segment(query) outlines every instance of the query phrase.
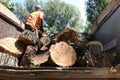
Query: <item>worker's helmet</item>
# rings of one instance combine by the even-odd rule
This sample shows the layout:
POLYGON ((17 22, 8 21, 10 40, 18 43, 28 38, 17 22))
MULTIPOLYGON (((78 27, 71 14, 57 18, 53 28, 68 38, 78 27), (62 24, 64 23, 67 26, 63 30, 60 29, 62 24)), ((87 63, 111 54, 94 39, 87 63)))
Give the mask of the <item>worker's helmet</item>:
POLYGON ((35 9, 42 9, 42 6, 41 5, 37 5, 36 4, 35 9))

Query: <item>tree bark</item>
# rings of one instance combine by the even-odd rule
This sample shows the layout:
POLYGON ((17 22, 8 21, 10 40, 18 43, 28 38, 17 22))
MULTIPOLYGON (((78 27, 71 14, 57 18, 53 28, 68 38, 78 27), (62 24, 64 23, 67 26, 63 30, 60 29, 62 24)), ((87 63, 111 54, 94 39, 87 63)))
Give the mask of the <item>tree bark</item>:
POLYGON ((17 58, 6 53, 4 53, 0 52, 0 65, 3 66, 7 66, 18 67, 18 59, 17 58))
POLYGON ((70 41, 70 42, 75 44, 76 46, 78 43, 78 37, 75 31, 71 29, 64 29, 64 30, 56 35, 57 42, 63 41, 67 42, 70 41))
POLYGON ((27 44, 35 45, 38 39, 35 32, 29 31, 30 30, 26 30, 22 32, 21 35, 20 34, 18 40, 19 40, 27 44))
POLYGON ((35 56, 38 50, 38 48, 39 47, 35 46, 28 45, 24 54, 23 55, 23 56, 20 62, 20 66, 28 67, 32 67, 32 63, 33 65, 31 58, 35 56))

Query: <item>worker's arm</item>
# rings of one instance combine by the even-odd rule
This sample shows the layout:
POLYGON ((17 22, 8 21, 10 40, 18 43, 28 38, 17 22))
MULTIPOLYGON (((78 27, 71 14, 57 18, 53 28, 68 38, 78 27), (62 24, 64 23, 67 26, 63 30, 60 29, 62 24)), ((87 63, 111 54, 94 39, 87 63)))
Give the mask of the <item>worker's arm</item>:
POLYGON ((44 32, 44 28, 43 30, 44 26, 44 19, 41 19, 41 24, 42 22, 41 27, 42 34, 44 32))
POLYGON ((40 12, 40 16, 41 22, 40 30, 41 30, 43 34, 44 30, 44 28, 43 30, 44 26, 44 13, 42 12, 40 12))

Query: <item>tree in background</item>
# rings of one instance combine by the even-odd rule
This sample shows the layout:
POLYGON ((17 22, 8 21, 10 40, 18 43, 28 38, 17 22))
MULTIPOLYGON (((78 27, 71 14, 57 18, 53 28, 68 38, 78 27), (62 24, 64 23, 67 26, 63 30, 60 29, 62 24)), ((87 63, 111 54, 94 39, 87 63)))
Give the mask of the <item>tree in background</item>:
POLYGON ((14 11, 14 3, 10 3, 10 0, 0 0, 0 4, 1 3, 5 6, 12 11, 14 11))
POLYGON ((22 20, 25 24, 28 15, 32 12, 34 11, 34 9, 35 5, 39 4, 43 6, 43 10, 45 14, 45 20, 49 26, 49 29, 53 32, 58 32, 62 30, 67 27, 69 27, 79 32, 81 31, 80 28, 83 27, 82 24, 83 23, 81 19, 80 18, 80 13, 78 9, 72 5, 65 3, 59 0, 49 0, 45 3, 41 2, 43 1, 38 2, 37 0, 25 0, 25 1, 24 5, 20 4, 21 3, 16 3, 15 5, 16 9, 15 7, 15 13, 21 21, 22 20))
MULTIPOLYGON (((78 26, 76 27, 81 26, 77 23, 80 22, 80 13, 77 8, 72 5, 66 3, 59 0, 49 0, 45 5, 44 7, 45 19, 48 23, 51 28, 51 31, 53 28, 53 31, 60 31, 67 27, 70 27, 75 28, 76 26, 78 26)), ((79 30, 81 29, 77 29, 75 30, 79 30)))
POLYGON ((15 3, 15 9, 14 13, 16 14, 19 19, 25 23, 27 18, 30 13, 34 11, 34 7, 38 4, 39 4, 41 3, 36 0, 25 0, 24 4, 22 4, 19 2, 15 3))
POLYGON ((87 0, 86 5, 86 11, 88 24, 86 25, 88 25, 88 29, 85 30, 90 30, 93 24, 97 21, 98 17, 99 16, 101 12, 105 7, 111 0, 87 0))

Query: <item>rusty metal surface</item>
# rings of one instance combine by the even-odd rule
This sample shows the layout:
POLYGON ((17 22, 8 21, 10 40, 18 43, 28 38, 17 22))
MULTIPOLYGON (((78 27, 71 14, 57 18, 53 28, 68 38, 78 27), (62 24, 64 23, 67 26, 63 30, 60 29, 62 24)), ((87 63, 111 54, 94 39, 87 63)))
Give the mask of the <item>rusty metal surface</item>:
POLYGON ((120 21, 119 23, 120 19, 120 14, 119 16, 120 10, 120 5, 109 18, 105 21, 104 22, 100 27, 99 31, 98 29, 97 31, 94 35, 94 40, 96 40, 101 41, 104 45, 110 42, 116 38, 117 36, 118 33, 119 35, 119 32, 117 32, 117 29, 120 29, 118 28, 120 25, 120 21))
POLYGON ((9 22, 9 20, 8 20, 2 16, 0 14, 0 39, 3 38, 8 37, 12 37, 17 38, 20 33, 21 33, 22 29, 19 28, 9 22))
POLYGON ((65 80, 63 79, 75 80, 73 79, 87 80, 85 79, 90 80, 90 79, 93 80, 98 79, 102 80, 106 79, 104 80, 108 79, 107 80, 115 78, 114 79, 120 78, 120 73, 114 72, 110 70, 112 69, 108 68, 87 68, 75 67, 69 68, 53 67, 49 67, 33 68, 15 68, 5 67, 1 67, 0 70, 0 80, 1 78, 1 77, 12 78, 13 80, 17 80, 21 79, 23 80, 25 79, 30 80, 45 79, 62 79, 65 80))
POLYGON ((16 17, 14 13, 10 11, 10 10, 0 3, 0 15, 4 16, 6 18, 11 22, 15 24, 17 28, 18 27, 24 29, 24 23, 23 23, 16 17))
POLYGON ((102 26, 99 26, 101 23, 102 22, 107 18, 108 18, 108 16, 112 15, 110 14, 114 12, 114 11, 119 5, 120 0, 111 0, 111 1, 104 9, 100 14, 97 21, 95 22, 92 28, 91 34, 93 34, 96 30, 97 29, 100 27, 102 26))

